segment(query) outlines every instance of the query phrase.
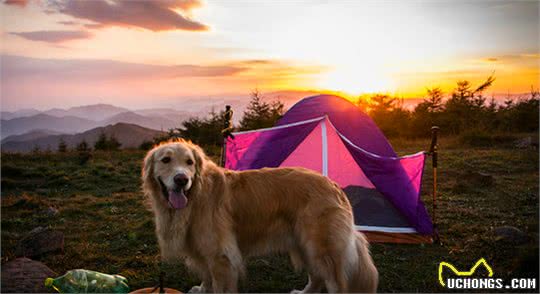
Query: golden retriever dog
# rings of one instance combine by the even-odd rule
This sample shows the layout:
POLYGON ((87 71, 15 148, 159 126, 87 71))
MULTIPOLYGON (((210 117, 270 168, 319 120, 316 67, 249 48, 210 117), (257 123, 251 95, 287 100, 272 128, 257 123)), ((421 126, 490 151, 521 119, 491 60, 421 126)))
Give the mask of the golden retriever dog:
POLYGON ((191 288, 190 292, 237 292, 238 279, 244 275, 244 262, 247 257, 279 252, 288 253, 295 268, 305 267, 309 275, 308 285, 300 292, 321 292, 325 287, 328 292, 375 292, 378 284, 378 273, 368 250, 368 243, 362 234, 354 230, 351 206, 344 192, 328 178, 304 168, 266 168, 239 172, 223 169, 207 158, 201 148, 187 141, 179 140, 168 142, 155 147, 147 153, 142 171, 143 189, 151 204, 155 216, 156 232, 163 261, 185 260, 186 265, 201 277, 202 285, 191 288))

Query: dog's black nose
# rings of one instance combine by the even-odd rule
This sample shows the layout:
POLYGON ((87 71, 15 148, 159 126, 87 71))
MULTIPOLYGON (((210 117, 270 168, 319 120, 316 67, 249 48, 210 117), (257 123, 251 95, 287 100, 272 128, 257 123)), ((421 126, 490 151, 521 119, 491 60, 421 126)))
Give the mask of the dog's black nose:
POLYGON ((183 174, 177 174, 174 178, 174 183, 178 186, 184 187, 183 186, 187 185, 188 181, 188 179, 187 175, 183 174))

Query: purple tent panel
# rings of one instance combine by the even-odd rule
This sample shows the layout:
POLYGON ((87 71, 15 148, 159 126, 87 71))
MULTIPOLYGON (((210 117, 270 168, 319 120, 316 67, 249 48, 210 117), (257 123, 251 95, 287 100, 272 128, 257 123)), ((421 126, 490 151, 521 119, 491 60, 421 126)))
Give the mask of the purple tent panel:
POLYGON ((420 197, 421 187, 425 158, 424 152, 402 157, 384 157, 375 155, 355 146, 345 139, 344 140, 348 149, 357 163, 375 186, 379 192, 383 194, 403 215, 416 230, 422 234, 433 234, 433 226, 426 209, 420 197))
POLYGON ((332 95, 318 95, 303 99, 288 110, 282 118, 277 122, 276 126, 279 126, 320 117, 327 116, 341 134, 350 139, 353 144, 367 151, 384 156, 389 156, 393 157, 397 156, 390 144, 374 122, 368 115, 361 111, 351 102, 343 98, 332 95))
POLYGON ((226 158, 225 167, 229 169, 236 170, 256 169, 266 167, 278 167, 296 148, 311 132, 319 123, 322 118, 318 118, 307 121, 292 124, 287 127, 277 127, 252 131, 234 133, 235 139, 228 138, 226 142, 226 158))

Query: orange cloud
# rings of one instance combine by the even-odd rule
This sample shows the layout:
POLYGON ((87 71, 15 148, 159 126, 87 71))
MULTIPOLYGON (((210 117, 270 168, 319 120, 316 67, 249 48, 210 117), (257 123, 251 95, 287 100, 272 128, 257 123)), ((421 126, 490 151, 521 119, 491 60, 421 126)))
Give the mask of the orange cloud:
POLYGON ((30 1, 26 0, 5 0, 3 3, 7 5, 12 5, 16 6, 25 7, 28 3, 30 1))

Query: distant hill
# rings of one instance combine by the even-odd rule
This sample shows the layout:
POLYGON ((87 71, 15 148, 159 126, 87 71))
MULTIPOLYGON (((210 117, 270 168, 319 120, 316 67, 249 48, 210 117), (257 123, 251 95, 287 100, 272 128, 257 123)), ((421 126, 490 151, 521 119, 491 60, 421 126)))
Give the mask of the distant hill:
POLYGON ((32 116, 40 113, 41 112, 35 109, 20 109, 22 110, 14 111, 15 112, 2 111, 0 114, 0 119, 5 120, 21 117, 23 117, 32 116))
POLYGON ((150 109, 143 109, 132 111, 140 115, 147 116, 160 116, 165 117, 174 121, 179 120, 184 120, 195 115, 193 112, 177 110, 168 108, 154 108, 150 109))
POLYGON ((59 142, 62 138, 69 148, 73 148, 78 144, 84 140, 92 147, 102 132, 109 136, 113 135, 122 144, 120 148, 137 148, 142 142, 151 140, 155 137, 164 134, 163 132, 146 128, 136 125, 124 123, 118 123, 113 125, 109 125, 92 129, 84 132, 72 135, 54 135, 23 141, 14 141, 3 143, 1 146, 2 151, 13 152, 29 152, 37 146, 42 150, 56 150, 59 142))
POLYGON ((21 117, 8 120, 1 120, 1 137, 4 138, 8 136, 22 134, 39 129, 47 129, 53 131, 64 133, 74 133, 89 129, 96 126, 96 122, 91 120, 72 116, 66 116, 61 118, 41 113, 36 115, 27 117, 21 117))
POLYGON ((114 124, 120 122, 134 124, 144 127, 156 130, 167 130, 171 128, 179 127, 182 120, 180 117, 173 117, 170 119, 165 116, 145 116, 138 114, 134 112, 124 112, 113 116, 103 121, 99 122, 99 125, 105 125, 114 124))
POLYGON ((74 116, 91 120, 98 121, 103 120, 112 116, 125 112, 129 111, 128 109, 115 106, 107 104, 93 104, 95 105, 90 105, 74 107, 67 109, 62 109, 56 108, 48 110, 42 113, 58 117, 70 116, 74 116))
POLYGON ((25 133, 21 135, 12 135, 5 138, 1 140, 1 143, 14 142, 27 141, 49 136, 54 135, 59 135, 63 133, 44 129, 37 129, 39 130, 34 130, 27 133, 25 133))
MULTIPOLYGON (((73 107, 66 110, 56 108, 34 115, 1 120, 1 139, 14 135, 21 135, 33 131, 46 129, 54 132, 66 134, 72 134, 82 132, 94 128, 119 123, 124 123, 135 124, 147 128, 157 130, 166 130, 179 127, 183 121, 194 115, 191 112, 179 111, 172 109, 151 109, 139 110, 135 112, 123 108, 105 104, 96 104, 87 106, 73 107)), ((13 116, 15 113, 2 113, 8 117, 13 116)), ((28 114, 33 112, 27 111, 28 114)))

